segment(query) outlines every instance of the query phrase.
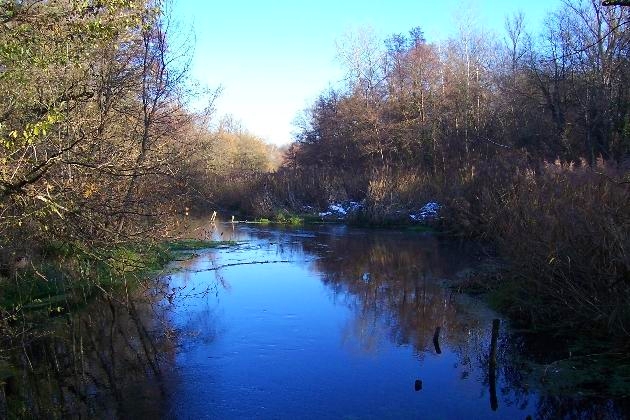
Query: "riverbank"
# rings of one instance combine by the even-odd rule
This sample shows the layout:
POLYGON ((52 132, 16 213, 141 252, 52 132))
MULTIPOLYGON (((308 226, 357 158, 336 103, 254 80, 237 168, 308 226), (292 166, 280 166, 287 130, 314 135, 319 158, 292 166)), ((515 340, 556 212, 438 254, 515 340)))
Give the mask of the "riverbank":
POLYGON ((160 302, 165 296, 163 283, 158 280, 170 262, 191 258, 198 250, 231 245, 229 241, 187 240, 130 242, 95 248, 80 243, 53 243, 32 252, 28 258, 21 256, 20 263, 5 267, 0 280, 0 418, 52 418, 109 416, 112 411, 132 413, 145 391, 154 397, 163 391, 156 385, 147 386, 146 381, 153 377, 158 382, 163 360, 158 350, 172 348, 168 327, 160 317, 160 302), (127 397, 124 392, 141 393, 137 396, 127 397), (142 391, 131 391, 139 385, 142 391))

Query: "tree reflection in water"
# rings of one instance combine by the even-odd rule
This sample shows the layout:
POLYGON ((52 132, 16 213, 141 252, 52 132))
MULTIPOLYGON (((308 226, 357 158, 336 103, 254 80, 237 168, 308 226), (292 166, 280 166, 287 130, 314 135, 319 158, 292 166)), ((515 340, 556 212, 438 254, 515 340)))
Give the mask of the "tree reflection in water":
POLYGON ((173 340, 162 323, 159 307, 146 300, 120 300, 110 297, 97 299, 75 314, 68 314, 55 319, 48 331, 30 331, 27 335, 17 336, 7 342, 2 356, 8 360, 14 374, 4 389, 1 414, 9 418, 134 418, 159 418, 162 411, 160 404, 165 393, 164 366, 169 364, 174 354, 173 340))
MULTIPOLYGON (((540 382, 533 382, 523 364, 516 361, 524 346, 502 326, 497 338, 495 370, 491 369, 490 349, 493 313, 443 286, 442 280, 456 277, 460 271, 477 263, 472 250, 428 236, 386 232, 362 232, 333 226, 317 232, 302 231, 296 232, 268 229, 244 229, 239 235, 251 235, 256 239, 249 245, 255 258, 267 258, 275 252, 278 259, 296 261, 318 273, 335 303, 350 308, 352 316, 344 330, 347 345, 359 343, 355 351, 376 352, 382 342, 411 347, 420 366, 428 363, 430 358, 450 358, 456 362, 452 367, 461 381, 478 381, 488 408, 496 408, 498 417, 508 406, 523 408, 523 414, 542 419, 569 418, 626 419, 630 412, 627 401, 546 394, 540 382)), ((49 331, 19 335, 5 341, 0 359, 8 361, 13 373, 0 394, 0 418, 159 418, 170 410, 160 402, 169 400, 170 384, 178 379, 170 372, 181 341, 194 345, 212 341, 216 332, 212 307, 192 318, 175 333, 170 325, 168 313, 172 307, 185 308, 187 300, 218 292, 212 287, 230 287, 220 270, 215 270, 213 284, 200 291, 183 275, 176 291, 168 282, 156 282, 150 292, 132 299, 112 296, 97 299, 78 312, 58 317, 49 331), (186 334, 192 334, 203 331, 192 340, 181 340, 186 334)), ((225 258, 215 261, 215 251, 202 255, 211 267, 227 262, 247 262, 245 253, 225 253, 225 258)), ((425 377, 409 384, 411 392, 428 393, 436 385, 425 377)))
POLYGON ((495 364, 490 354, 493 313, 475 305, 473 300, 445 288, 442 280, 457 276, 458 271, 477 265, 470 248, 471 244, 463 248, 459 245, 443 242, 431 236, 412 236, 401 234, 363 234, 358 238, 353 235, 319 235, 316 241, 303 241, 304 252, 319 255, 313 268, 324 274, 324 282, 331 290, 333 299, 348 306, 356 316, 344 330, 355 339, 346 342, 360 342, 363 351, 374 352, 380 340, 387 339, 398 345, 412 345, 420 362, 428 355, 441 353, 440 344, 457 355, 457 366, 462 380, 468 379, 473 371, 482 372, 483 383, 488 391, 488 404, 495 410, 500 410, 500 404, 525 408, 529 406, 533 418, 549 419, 562 418, 616 419, 630 417, 630 408, 627 399, 590 398, 577 395, 549 396, 541 384, 532 384, 521 355, 519 341, 508 334, 506 328, 501 328, 497 341, 495 364), (437 334, 439 341, 434 340, 437 334))

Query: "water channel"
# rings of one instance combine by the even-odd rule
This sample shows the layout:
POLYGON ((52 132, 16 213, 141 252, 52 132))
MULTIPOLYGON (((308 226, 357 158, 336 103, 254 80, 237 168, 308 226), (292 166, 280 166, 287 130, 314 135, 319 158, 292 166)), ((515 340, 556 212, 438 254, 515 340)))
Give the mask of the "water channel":
POLYGON ((507 322, 476 299, 445 286, 485 261, 477 245, 451 241, 424 233, 383 230, 364 230, 338 225, 288 229, 243 224, 201 225, 199 236, 235 241, 234 246, 196 251, 195 256, 173 263, 172 272, 147 285, 142 297, 97 299, 80 312, 53 321, 52 332, 16 350, 10 362, 18 368, 16 377, 21 389, 8 382, 1 395, 10 411, 40 418, 285 419, 475 419, 578 418, 621 419, 629 415, 628 401, 546 392, 538 379, 532 380, 521 361, 522 345, 510 332, 507 322))
POLYGON ((492 357, 493 319, 501 318, 478 301, 443 286, 480 263, 481 254, 475 245, 442 240, 428 234, 354 229, 343 226, 328 226, 312 229, 283 229, 227 225, 219 237, 238 241, 239 245, 231 249, 210 250, 187 262, 170 280, 173 296, 170 322, 179 335, 179 347, 174 360, 174 377, 166 410, 168 418, 335 418, 339 419, 468 418, 555 418, 574 415, 605 414, 604 418, 623 417, 610 402, 544 396, 531 386, 515 362, 518 345, 510 336, 505 320, 495 332, 495 353, 492 357))

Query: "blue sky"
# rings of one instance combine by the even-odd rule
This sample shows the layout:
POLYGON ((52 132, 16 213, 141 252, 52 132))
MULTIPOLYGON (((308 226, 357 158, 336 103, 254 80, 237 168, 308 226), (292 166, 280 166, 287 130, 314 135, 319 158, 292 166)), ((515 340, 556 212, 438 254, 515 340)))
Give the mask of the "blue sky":
POLYGON ((192 77, 205 85, 212 87, 223 86, 223 92, 217 103, 217 115, 232 114, 249 131, 274 144, 285 144, 292 140, 293 122, 300 111, 308 107, 318 95, 330 85, 339 82, 343 75, 341 66, 336 60, 336 43, 347 33, 370 27, 380 39, 395 33, 407 33, 409 29, 418 26, 423 29, 428 42, 443 40, 457 33, 456 16, 470 9, 481 27, 501 37, 506 16, 520 10, 524 12, 526 24, 533 30, 540 27, 547 12, 557 9, 562 0, 473 0, 467 1, 437 0, 348 0, 174 0, 172 14, 181 29, 192 28, 196 38, 192 68, 192 77))

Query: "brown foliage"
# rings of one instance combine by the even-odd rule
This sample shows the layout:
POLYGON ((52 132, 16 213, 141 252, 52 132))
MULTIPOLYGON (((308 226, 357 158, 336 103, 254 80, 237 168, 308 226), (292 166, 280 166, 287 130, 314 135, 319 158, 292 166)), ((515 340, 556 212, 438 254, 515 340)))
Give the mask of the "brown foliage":
POLYGON ((630 314, 627 303, 630 298, 630 211, 630 185, 624 182, 630 174, 617 165, 600 160, 597 166, 591 167, 584 160, 579 164, 558 162, 545 163, 537 167, 512 165, 495 161, 480 168, 473 178, 459 186, 460 194, 453 195, 449 202, 447 219, 451 227, 470 235, 482 236, 496 243, 503 256, 510 262, 509 286, 503 300, 506 310, 518 318, 542 329, 558 328, 564 331, 579 327, 591 333, 630 337, 630 314))
POLYGON ((502 202, 493 202, 496 216, 492 221, 500 247, 513 263, 512 271, 518 282, 517 302, 525 316, 535 323, 572 328, 580 327, 593 332, 619 334, 630 337, 630 310, 627 304, 630 298, 630 211, 630 189, 628 185, 619 184, 608 179, 620 176, 618 169, 603 165, 593 168, 557 163, 544 166, 539 174, 529 173, 519 174, 512 191, 502 198, 502 202))

